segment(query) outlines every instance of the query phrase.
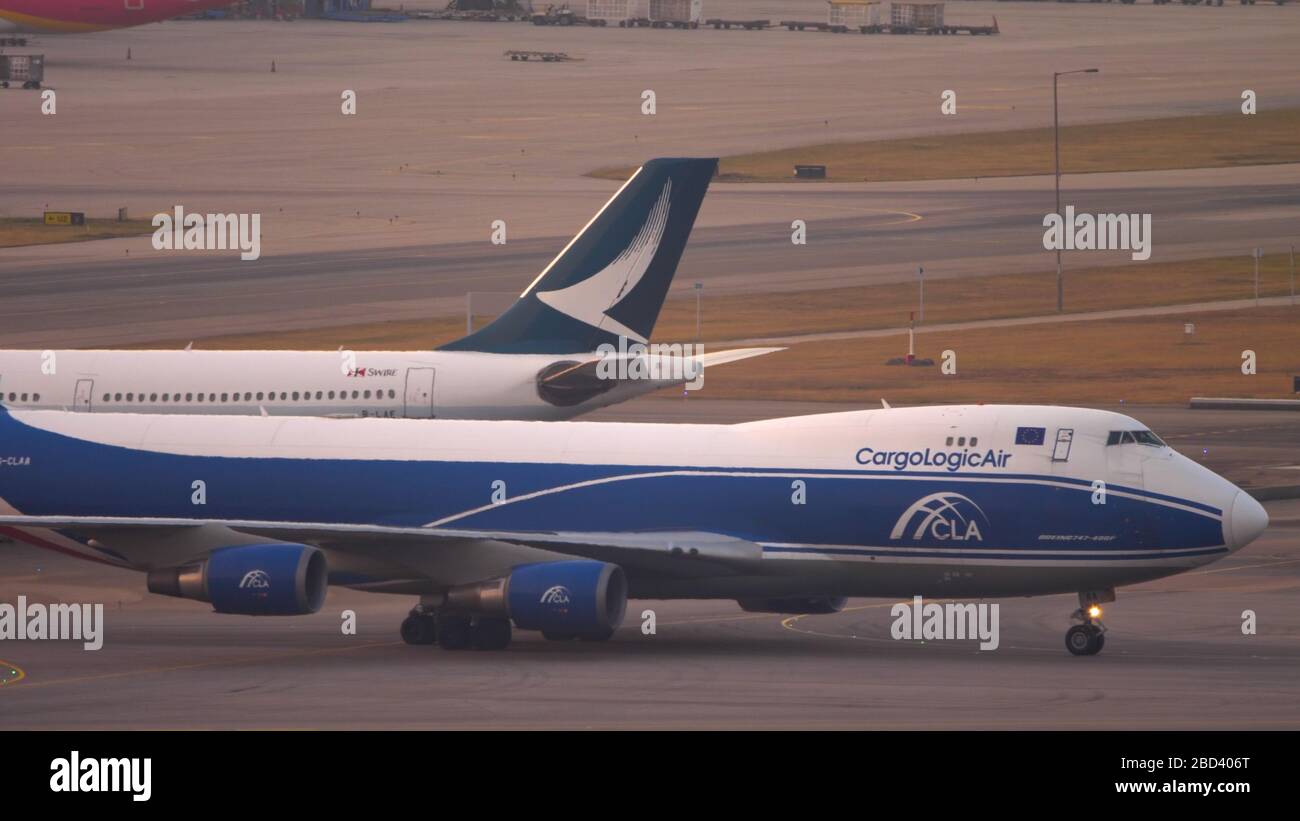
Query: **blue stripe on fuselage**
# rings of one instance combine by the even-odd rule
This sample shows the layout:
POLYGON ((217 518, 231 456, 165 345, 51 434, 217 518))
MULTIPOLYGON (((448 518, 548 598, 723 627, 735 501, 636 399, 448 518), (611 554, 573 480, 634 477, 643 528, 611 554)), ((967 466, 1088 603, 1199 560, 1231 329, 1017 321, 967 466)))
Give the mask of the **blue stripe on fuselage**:
POLYGON ((22 424, 0 413, 0 455, 32 457, 30 466, 0 468, 0 496, 28 515, 201 518, 418 526, 445 519, 448 527, 508 531, 708 531, 764 543, 831 545, 899 545, 920 548, 1050 551, 1073 555, 1098 551, 1191 550, 1220 547, 1225 543, 1217 509, 1192 501, 1127 489, 1139 499, 1111 492, 1105 505, 1093 505, 1090 482, 1059 477, 1018 474, 872 471, 651 466, 187 456, 94 443, 22 424), (969 498, 985 516, 974 533, 939 527, 890 539, 898 520, 911 505, 929 494, 954 492, 969 498), (806 482, 806 504, 792 503, 794 477, 806 482), (505 482, 506 504, 491 505, 493 482, 505 482), (206 505, 192 504, 195 481, 205 482, 206 505))

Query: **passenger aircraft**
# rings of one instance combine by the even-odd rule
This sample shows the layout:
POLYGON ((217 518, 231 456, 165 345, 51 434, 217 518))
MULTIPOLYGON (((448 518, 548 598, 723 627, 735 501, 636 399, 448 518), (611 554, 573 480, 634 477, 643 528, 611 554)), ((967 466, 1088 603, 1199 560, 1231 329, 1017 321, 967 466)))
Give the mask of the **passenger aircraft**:
POLYGON ((779 348, 751 348, 687 356, 682 346, 664 353, 637 351, 652 331, 717 162, 713 159, 654 159, 641 167, 501 316, 478 331, 435 350, 414 352, 122 350, 0 350, 0 403, 10 407, 102 412, 562 420, 665 387, 696 381, 700 368, 768 353, 779 348), (640 360, 644 368, 613 368, 618 361, 640 360))
POLYGON ((0 411, 0 525, 17 538, 80 557, 146 572, 149 591, 209 602, 217 613, 290 616, 319 610, 328 584, 421 597, 400 631, 407 643, 502 650, 515 629, 540 630, 547 639, 607 639, 620 624, 628 598, 736 598, 747 611, 832 614, 850 597, 996 597, 1078 593, 1080 607, 1065 642, 1075 655, 1096 654, 1105 642, 1099 604, 1114 600, 1115 588, 1175 574, 1216 561, 1256 539, 1269 521, 1261 504, 1229 482, 1174 451, 1136 420, 1113 412, 1048 406, 953 406, 847 412, 728 425, 362 420, 0 411))
POLYGON ((0 0, 0 33, 31 33, 50 34, 83 33, 135 26, 164 20, 213 8, 231 5, 236 0, 0 0))

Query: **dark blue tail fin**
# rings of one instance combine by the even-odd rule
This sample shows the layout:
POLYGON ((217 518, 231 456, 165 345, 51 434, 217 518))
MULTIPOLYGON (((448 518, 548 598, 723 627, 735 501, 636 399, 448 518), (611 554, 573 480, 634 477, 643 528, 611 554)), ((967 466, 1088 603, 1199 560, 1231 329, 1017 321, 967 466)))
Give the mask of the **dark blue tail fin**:
POLYGON ((717 159, 654 159, 643 165, 523 293, 511 308, 482 329, 446 345, 441 349, 501 353, 572 353, 593 351, 604 342, 617 346, 620 335, 630 342, 647 342, 656 321, 703 198, 717 166, 717 159))

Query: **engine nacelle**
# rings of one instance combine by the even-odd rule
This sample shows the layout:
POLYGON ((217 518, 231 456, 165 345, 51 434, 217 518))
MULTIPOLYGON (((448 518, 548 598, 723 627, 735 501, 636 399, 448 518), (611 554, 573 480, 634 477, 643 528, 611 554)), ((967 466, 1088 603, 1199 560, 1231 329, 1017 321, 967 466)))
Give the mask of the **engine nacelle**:
POLYGON ((223 548, 213 551, 206 560, 186 566, 149 571, 147 584, 150 592, 209 602, 220 613, 248 615, 302 615, 317 612, 324 602, 328 583, 327 563, 323 552, 314 547, 300 544, 273 543, 223 548))
POLYGON ((507 577, 458 587, 446 592, 445 605, 449 610, 497 616, 509 616, 519 629, 548 631, 577 635, 593 635, 611 632, 621 624, 626 608, 628 588, 624 571, 617 565, 591 560, 567 560, 517 566, 507 577))
POLYGON ((846 597, 816 596, 814 597, 797 597, 762 599, 740 599, 736 601, 744 611, 749 612, 795 615, 812 614, 833 614, 841 611, 846 603, 846 597))

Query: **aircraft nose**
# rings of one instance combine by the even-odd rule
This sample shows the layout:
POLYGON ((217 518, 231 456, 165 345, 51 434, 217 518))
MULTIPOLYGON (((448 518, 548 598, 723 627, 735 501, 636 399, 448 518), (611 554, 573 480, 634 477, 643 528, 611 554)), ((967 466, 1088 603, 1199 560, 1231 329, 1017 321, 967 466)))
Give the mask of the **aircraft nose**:
POLYGON ((1233 501, 1229 515, 1227 531, 1230 546, 1235 550, 1242 548, 1256 539, 1267 527, 1269 520, 1267 513, 1261 504, 1244 491, 1238 491, 1233 501))

